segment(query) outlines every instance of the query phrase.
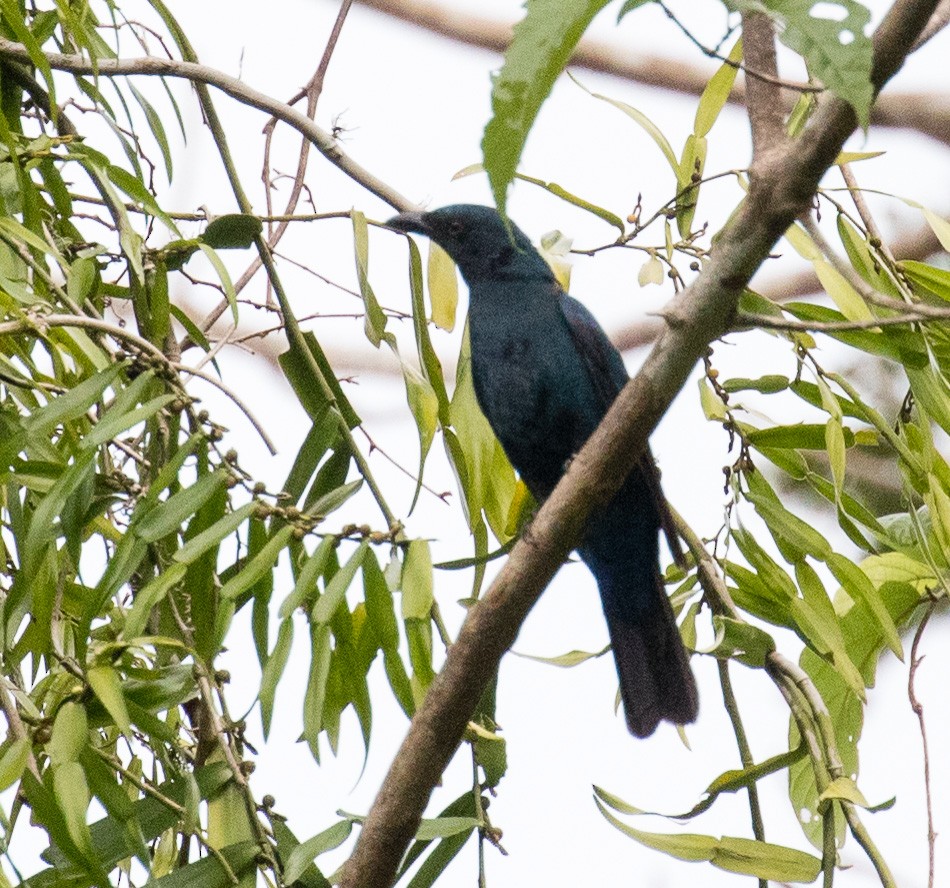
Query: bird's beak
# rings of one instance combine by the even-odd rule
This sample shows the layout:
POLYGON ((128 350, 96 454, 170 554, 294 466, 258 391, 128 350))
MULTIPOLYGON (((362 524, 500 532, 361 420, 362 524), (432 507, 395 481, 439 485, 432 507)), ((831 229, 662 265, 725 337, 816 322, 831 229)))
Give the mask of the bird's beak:
POLYGON ((426 235, 430 234, 430 229, 425 218, 425 214, 421 212, 404 212, 388 220, 386 225, 391 228, 406 233, 416 233, 426 235))

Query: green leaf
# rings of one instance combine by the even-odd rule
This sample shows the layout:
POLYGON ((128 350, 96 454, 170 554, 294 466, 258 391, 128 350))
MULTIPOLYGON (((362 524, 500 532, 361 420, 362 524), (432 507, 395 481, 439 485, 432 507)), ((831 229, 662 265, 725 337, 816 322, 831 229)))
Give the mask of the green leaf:
POLYGON ((808 523, 784 508, 760 472, 756 472, 747 476, 749 487, 747 497, 754 504, 756 511, 765 522, 779 546, 790 548, 793 552, 782 552, 792 561, 798 561, 804 554, 823 561, 832 551, 829 542, 808 523))
POLYGON ((423 818, 420 823, 415 835, 415 839, 421 841, 428 841, 439 838, 446 838, 464 832, 469 832, 481 825, 480 821, 473 817, 440 817, 436 818, 423 818))
POLYGON ((226 582, 219 592, 221 600, 234 600, 253 586, 267 574, 271 572, 281 553, 286 547, 293 535, 294 528, 290 525, 286 525, 278 529, 258 553, 226 582))
POLYGON ((351 584, 357 571, 360 567, 369 545, 368 540, 363 539, 347 561, 333 576, 327 584, 324 592, 315 604, 311 613, 311 619, 314 623, 323 624, 329 623, 336 611, 343 601, 347 590, 351 584))
POLYGON ((122 364, 114 364, 106 369, 86 379, 68 391, 57 396, 46 405, 35 412, 24 421, 24 429, 30 437, 39 437, 59 425, 86 413, 123 369, 122 364))
POLYGON ((142 635, 153 608, 161 602, 173 587, 183 580, 187 572, 186 564, 172 564, 149 582, 137 592, 132 607, 126 615, 122 631, 122 637, 128 641, 142 635))
POLYGON ((617 228, 622 236, 625 232, 625 226, 623 221, 619 216, 568 191, 556 183, 549 182, 522 174, 516 173, 515 178, 538 186, 564 201, 589 212, 617 228))
POLYGON ((756 379, 738 378, 729 379, 721 382, 723 389, 730 393, 748 390, 758 391, 765 394, 771 394, 784 391, 790 387, 790 380, 784 375, 766 375, 756 379))
POLYGON ((510 652, 514 655, 529 660, 563 668, 572 668, 589 660, 599 658, 611 651, 611 646, 607 645, 599 651, 592 652, 573 650, 559 656, 547 657, 527 654, 515 651, 510 652))
POLYGON ((118 672, 111 665, 103 664, 88 668, 86 678, 90 686, 117 726, 127 738, 131 738, 131 724, 122 689, 121 679, 118 672))
POLYGON ((204 242, 199 242, 199 248, 214 268, 223 288, 225 296, 231 309, 233 322, 237 324, 239 320, 237 300, 237 294, 227 268, 214 250, 204 242))
POLYGON ((727 59, 709 80, 702 94, 697 108, 694 125, 694 132, 697 137, 704 137, 708 135, 727 101, 738 72, 738 64, 742 58, 742 38, 736 41, 728 54, 727 59))
POLYGON ((950 270, 936 267, 925 263, 912 260, 903 260, 900 264, 901 270, 913 284, 929 293, 934 295, 943 300, 950 301, 950 270))
POLYGON ((146 211, 162 221, 168 230, 177 237, 182 236, 174 222, 159 205, 153 196, 139 178, 120 167, 111 164, 104 168, 109 179, 146 211))
MULTIPOLYGON (((787 448, 811 450, 825 450, 827 445, 825 424, 812 424, 800 423, 795 425, 779 426, 763 429, 749 429, 746 434, 747 440, 757 448, 787 448)), ((854 446, 854 436, 850 429, 842 429, 846 446, 854 446)))
POLYGON ((429 541, 416 539, 410 542, 404 557, 401 582, 402 596, 402 615, 405 620, 414 619, 429 621, 433 600, 433 573, 429 541))
POLYGON ((227 214, 217 217, 208 223, 201 235, 201 240, 210 247, 214 249, 245 249, 254 245, 256 238, 263 232, 263 226, 261 220, 255 216, 244 214, 227 214))
POLYGON ((862 322, 875 319, 874 315, 862 297, 846 278, 825 259, 820 257, 813 260, 813 266, 820 283, 845 318, 852 321, 862 322))
POLYGON ((606 102, 617 108, 637 123, 650 137, 661 151, 674 174, 678 176, 679 170, 679 163, 669 141, 656 125, 641 111, 621 101, 590 91, 571 75, 574 82, 593 97, 606 102))
POLYGON ((154 888, 209 888, 232 888, 234 876, 240 876, 253 870, 260 848, 257 842, 248 840, 239 842, 220 848, 219 852, 227 862, 230 868, 230 872, 224 868, 215 856, 211 855, 192 862, 185 866, 149 883, 154 888))
POLYGON ((0 757, 0 793, 19 781, 27 766, 32 750, 32 745, 28 736, 13 740, 0 757))
POLYGON ((606 4, 606 0, 528 0, 526 17, 515 26, 502 69, 494 78, 492 93, 492 117, 485 129, 482 144, 484 166, 488 174, 495 202, 501 214, 505 215, 508 187, 514 177, 528 134, 542 105, 582 35, 594 17, 606 4))
POLYGON ((713 619, 717 639, 721 638, 717 645, 706 652, 720 658, 733 658, 750 667, 761 668, 765 665, 767 655, 776 649, 775 641, 768 633, 749 623, 717 615, 713 619))
POLYGON ((690 236, 693 220, 699 195, 699 181, 703 175, 708 147, 706 138, 690 134, 687 138, 680 160, 677 176, 678 190, 676 209, 677 230, 683 238, 690 236))
POLYGON ((837 799, 846 801, 866 809, 871 807, 853 780, 847 777, 838 777, 828 785, 819 797, 819 803, 828 799, 837 799))
POLYGON ((424 465, 432 443, 438 424, 440 404, 435 391, 428 381, 416 368, 404 361, 400 358, 407 399, 418 432, 420 454, 416 485, 412 503, 408 512, 413 511, 422 487, 424 465))
POLYGON ((867 283, 880 292, 895 298, 901 298, 901 294, 890 275, 874 255, 867 240, 843 214, 839 214, 837 220, 838 233, 852 266, 867 283))
POLYGON ((629 13, 638 8, 645 5, 650 2, 654 2, 654 0, 625 0, 625 1, 618 15, 618 22, 629 13))
POLYGON ((331 631, 329 624, 312 622, 310 627, 311 637, 311 663, 309 677, 304 700, 303 735, 315 759, 319 762, 319 734, 323 727, 323 720, 328 678, 330 673, 332 651, 330 643, 331 631))
POLYGON ((279 608, 278 615, 281 620, 287 619, 298 608, 304 606, 309 610, 312 602, 317 598, 317 578, 323 574, 334 550, 335 540, 328 535, 320 543, 299 570, 293 591, 288 595, 279 608))
POLYGON ((946 220, 932 211, 926 208, 922 208, 924 217, 945 250, 950 252, 950 223, 946 220))
POLYGON ((838 581, 853 600, 862 602, 873 616, 886 644, 899 659, 903 660, 903 650, 900 636, 893 619, 885 606, 880 594, 863 570, 844 556, 833 552, 826 560, 827 566, 838 581))
POLYGON ((666 834, 650 833, 634 829, 617 818, 602 805, 599 799, 594 799, 603 816, 617 829, 645 846, 685 861, 708 861, 719 868, 732 872, 784 882, 813 882, 821 871, 821 861, 816 857, 794 849, 748 839, 725 836, 720 839, 698 834, 666 834))
POLYGON ((78 761, 62 762, 53 768, 53 792, 62 814, 71 839, 87 861, 91 862, 94 858, 91 836, 86 819, 86 814, 91 798, 83 768, 78 761))
POLYGON ((386 324, 386 317, 379 304, 368 278, 368 252, 369 248, 367 224, 363 213, 353 210, 351 214, 354 242, 354 251, 358 281, 364 304, 364 328, 367 339, 378 348, 384 336, 386 324))
POLYGON ((88 434, 84 437, 80 446, 86 450, 91 450, 117 437, 129 429, 149 419, 170 403, 176 399, 176 395, 170 394, 159 396, 148 401, 133 410, 121 413, 111 408, 88 434))
MULTIPOLYGON (((134 532, 143 540, 150 543, 155 542, 178 530, 184 522, 198 511, 209 499, 225 485, 228 475, 223 469, 201 476, 196 482, 168 498, 165 502, 152 509, 139 521, 134 524, 134 532)), ((195 540, 191 540, 188 545, 193 545, 195 540)), ((175 560, 184 561, 180 557, 175 560)))
POLYGON ((26 16, 20 9, 16 0, 3 0, 2 5, 3 19, 11 30, 17 41, 23 44, 26 49, 32 63, 42 74, 47 87, 49 106, 55 119, 58 107, 55 90, 55 84, 50 64, 40 45, 26 24, 26 16))
MULTIPOLYGON (((252 501, 229 513, 190 539, 179 549, 173 555, 173 559, 180 564, 190 564, 237 530, 243 523, 251 517, 259 504, 252 501)), ((204 478, 213 477, 218 473, 213 473, 204 478)))
POLYGON ((867 8, 855 0, 831 0, 830 5, 816 0, 764 0, 764 5, 784 21, 785 27, 779 34, 782 42, 805 59, 811 75, 821 81, 831 92, 851 105, 862 128, 867 129, 874 91, 870 78, 873 59, 873 46, 865 31, 870 22, 870 14, 867 8), (824 11, 828 5, 841 9, 824 11))
POLYGON ((281 622, 274 647, 263 666, 261 684, 259 696, 263 734, 266 742, 270 730, 277 686, 281 678, 289 656, 293 640, 293 620, 288 618, 281 622))
POLYGON ((288 885, 293 884, 313 862, 315 858, 340 846, 349 837, 354 823, 350 820, 343 820, 296 846, 287 857, 284 865, 283 880, 288 885))

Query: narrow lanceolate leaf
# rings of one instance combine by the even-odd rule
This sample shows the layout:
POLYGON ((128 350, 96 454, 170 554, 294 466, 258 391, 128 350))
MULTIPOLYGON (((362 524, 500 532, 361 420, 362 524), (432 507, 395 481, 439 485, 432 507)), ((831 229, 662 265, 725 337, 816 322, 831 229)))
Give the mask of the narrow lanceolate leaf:
POLYGON ((106 369, 83 381, 69 391, 57 396, 46 405, 24 420, 24 428, 29 435, 35 438, 43 435, 62 423, 82 415, 96 402, 106 389, 116 378, 122 370, 122 364, 114 364, 106 369))
POLYGON ((354 245, 357 275, 360 289, 363 298, 365 314, 364 326, 366 337, 374 346, 378 347, 383 338, 386 325, 386 318, 377 300, 368 278, 368 234, 365 216, 356 210, 351 215, 354 239, 354 245))
POLYGON ((285 619, 281 623, 274 648, 264 665, 259 695, 263 733, 266 741, 270 730, 277 686, 283 673, 291 648, 293 640, 293 619, 285 619))
POLYGON ((612 814, 596 799, 597 806, 606 819, 620 831, 644 845, 676 858, 687 861, 707 861, 726 871, 784 882, 797 882, 810 883, 816 879, 821 870, 821 861, 812 855, 793 849, 765 842, 726 836, 719 839, 709 836, 694 834, 663 834, 640 831, 622 822, 612 814))
POLYGON ((228 474, 221 470, 203 476, 194 484, 171 496, 168 500, 154 508, 140 521, 134 526, 135 533, 146 542, 154 542, 177 530, 187 518, 189 518, 223 486, 228 474))
POLYGON ((572 76, 575 83, 595 98, 600 99, 614 106, 631 118, 649 135, 661 152, 675 175, 679 172, 679 163, 671 144, 656 124, 642 112, 632 106, 604 95, 592 92, 572 76))
POLYGON ((482 144, 484 163, 498 209, 504 216, 508 187, 514 176, 529 132, 540 109, 580 38, 594 17, 606 4, 606 0, 528 0, 526 17, 515 27, 502 69, 494 80, 492 95, 492 118, 485 128, 482 144))
POLYGON ((402 613, 404 620, 415 619, 428 621, 433 600, 433 586, 431 554, 428 542, 424 540, 413 540, 407 549, 402 572, 402 613))
POLYGON ((280 554, 288 543, 293 533, 294 527, 287 525, 278 530, 257 554, 222 587, 219 594, 222 599, 234 599, 250 588, 266 574, 272 570, 280 554))
POLYGON ((864 603, 876 621, 884 642, 898 658, 903 659, 903 650, 899 632, 894 621, 885 605, 881 595, 862 568, 856 565, 843 555, 834 552, 825 560, 829 569, 851 598, 864 603))
POLYGON ((311 618, 315 623, 329 623, 337 608, 343 600, 346 592, 362 562, 368 547, 368 541, 364 539, 347 561, 333 577, 329 582, 324 593, 317 602, 312 611, 311 618))
POLYGON ((147 420, 175 399, 175 395, 169 394, 153 398, 135 409, 125 413, 118 413, 113 409, 108 411, 104 417, 84 438, 81 445, 83 449, 90 450, 116 437, 136 425, 147 420))
POLYGON ((225 516, 192 538, 173 555, 174 560, 182 564, 189 564, 198 558, 211 548, 235 531, 252 515, 257 506, 256 502, 250 502, 225 516))
POLYGON ((118 727, 127 737, 131 737, 131 725, 119 674, 111 665, 104 664, 88 668, 86 678, 90 686, 118 727))
POLYGON ((237 300, 237 294, 227 268, 215 251, 205 243, 200 242, 199 247, 216 271, 232 313, 232 318, 236 324, 239 319, 237 300))
POLYGON ((427 269, 427 283, 431 307, 431 320, 437 327, 450 332, 454 329, 458 299, 458 283, 455 265, 446 252, 432 240, 429 246, 427 269))
POLYGON ((703 92, 697 109, 694 126, 694 133, 699 137, 706 137, 712 128, 727 101, 738 72, 738 64, 742 58, 742 42, 740 37, 733 46, 727 57, 727 60, 711 78, 703 92))
POLYGON ((350 836, 354 822, 350 820, 343 820, 296 846, 288 856, 284 866, 283 878, 287 885, 293 884, 313 862, 316 857, 338 847, 350 836))

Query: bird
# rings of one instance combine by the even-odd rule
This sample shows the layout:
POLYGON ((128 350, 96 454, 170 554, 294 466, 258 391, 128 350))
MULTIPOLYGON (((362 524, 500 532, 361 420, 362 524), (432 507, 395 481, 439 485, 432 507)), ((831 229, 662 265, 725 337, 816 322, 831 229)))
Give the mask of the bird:
MULTIPOLYGON (((589 310, 562 289, 549 266, 522 231, 491 207, 462 203, 428 211, 403 212, 385 223, 392 229, 427 236, 451 256, 469 289, 469 330, 473 387, 480 407, 516 471, 539 504, 549 496, 575 454, 581 449, 629 378, 620 354, 589 310)), ((680 726, 697 719, 698 691, 659 568, 659 532, 671 526, 653 455, 647 450, 612 501, 590 515, 577 551, 597 581, 614 656, 628 730, 637 737, 648 737, 664 719, 680 726)))

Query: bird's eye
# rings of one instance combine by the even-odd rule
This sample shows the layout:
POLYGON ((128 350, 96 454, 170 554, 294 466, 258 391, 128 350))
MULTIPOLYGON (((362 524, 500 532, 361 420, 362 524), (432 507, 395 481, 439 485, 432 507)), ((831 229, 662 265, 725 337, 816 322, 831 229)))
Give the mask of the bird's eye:
POLYGON ((448 226, 449 234, 454 238, 458 238, 464 233, 464 226, 462 222, 453 219, 448 226))

